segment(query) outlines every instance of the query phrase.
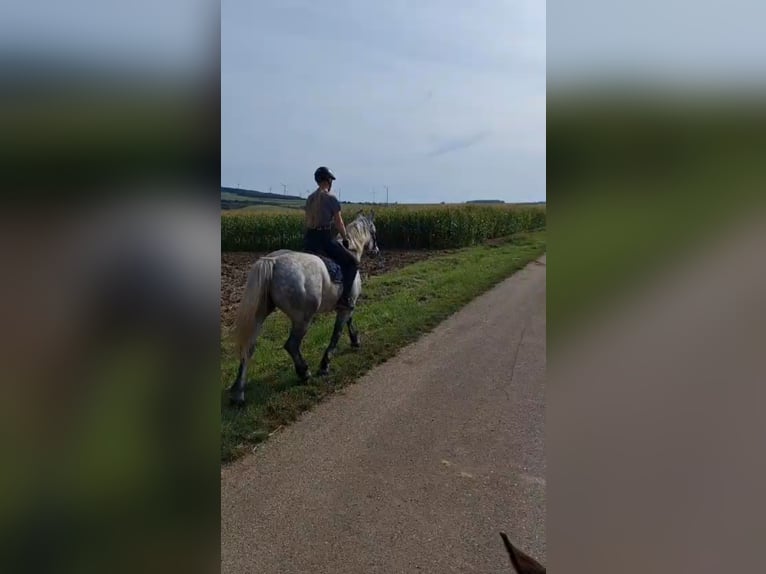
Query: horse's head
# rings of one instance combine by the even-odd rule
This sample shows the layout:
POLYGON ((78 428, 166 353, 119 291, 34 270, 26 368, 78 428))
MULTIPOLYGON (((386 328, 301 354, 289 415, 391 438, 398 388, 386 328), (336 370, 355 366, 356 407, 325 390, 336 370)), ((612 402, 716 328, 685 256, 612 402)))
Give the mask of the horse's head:
POLYGON ((377 234, 376 227, 374 221, 374 211, 371 211, 370 215, 367 219, 368 223, 368 227, 370 238, 366 246, 371 255, 376 256, 379 254, 379 249, 377 241, 377 234))
POLYGON ((359 242, 362 249, 367 251, 373 256, 378 255, 380 251, 377 242, 377 233, 374 221, 374 211, 371 211, 369 216, 365 216, 361 211, 352 222, 353 227, 358 231, 359 242))

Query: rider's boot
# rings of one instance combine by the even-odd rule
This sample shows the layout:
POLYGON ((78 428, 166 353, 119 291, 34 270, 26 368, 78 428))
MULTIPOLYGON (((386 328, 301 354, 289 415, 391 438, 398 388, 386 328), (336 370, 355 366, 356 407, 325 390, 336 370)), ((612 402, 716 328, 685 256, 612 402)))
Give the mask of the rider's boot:
POLYGON ((350 303, 348 294, 344 292, 339 299, 336 305, 336 309, 341 310, 353 310, 354 306, 350 303))
POLYGON ((337 310, 353 310, 354 306, 350 302, 349 297, 352 290, 355 277, 348 277, 349 273, 344 270, 343 283, 343 290, 341 295, 336 306, 337 310))

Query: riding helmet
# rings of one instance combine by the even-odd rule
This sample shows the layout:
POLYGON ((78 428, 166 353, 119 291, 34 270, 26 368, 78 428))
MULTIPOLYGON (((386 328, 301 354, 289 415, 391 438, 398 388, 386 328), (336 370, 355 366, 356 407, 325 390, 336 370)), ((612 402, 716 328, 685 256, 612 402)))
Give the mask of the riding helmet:
POLYGON ((321 166, 315 171, 314 176, 315 182, 318 184, 324 181, 336 180, 335 176, 334 176, 327 167, 321 166))

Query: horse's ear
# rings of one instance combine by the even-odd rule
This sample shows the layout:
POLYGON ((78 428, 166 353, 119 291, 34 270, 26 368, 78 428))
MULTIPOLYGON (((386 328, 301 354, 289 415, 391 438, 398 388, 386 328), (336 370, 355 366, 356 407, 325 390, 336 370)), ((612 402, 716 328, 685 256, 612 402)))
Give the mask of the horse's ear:
POLYGON ((368 216, 369 221, 373 222, 374 220, 375 214, 374 210, 371 210, 369 217, 368 216))
POLYGON ((363 211, 364 210, 360 209, 354 214, 354 219, 358 219, 362 214, 363 216, 363 211))
POLYGON ((512 565, 518 574, 546 574, 546 569, 538 562, 513 545, 508 538, 506 534, 501 532, 500 534, 510 557, 512 565))

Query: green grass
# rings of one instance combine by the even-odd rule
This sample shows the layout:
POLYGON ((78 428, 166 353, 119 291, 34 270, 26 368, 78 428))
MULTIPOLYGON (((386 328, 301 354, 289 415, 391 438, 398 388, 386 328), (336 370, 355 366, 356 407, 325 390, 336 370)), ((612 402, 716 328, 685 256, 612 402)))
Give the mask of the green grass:
MULTIPOLYGON (((229 407, 226 389, 234 379, 238 363, 224 334, 221 357, 221 455, 224 462, 236 459, 264 439, 277 427, 295 420, 298 415, 338 388, 350 383, 372 367, 393 356, 400 348, 413 341, 470 301, 543 253, 546 245, 545 230, 531 233, 517 235, 503 242, 462 249, 414 264, 397 271, 374 277, 365 282, 355 317, 362 344, 361 349, 352 349, 345 331, 331 366, 331 375, 325 379, 313 378, 306 384, 300 384, 294 372, 292 361, 282 346, 287 337, 289 324, 285 316, 278 312, 268 319, 251 364, 246 391, 247 406, 241 409, 229 407)), ((302 353, 315 373, 331 334, 335 315, 329 314, 316 319, 303 343, 302 353)))

